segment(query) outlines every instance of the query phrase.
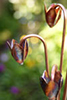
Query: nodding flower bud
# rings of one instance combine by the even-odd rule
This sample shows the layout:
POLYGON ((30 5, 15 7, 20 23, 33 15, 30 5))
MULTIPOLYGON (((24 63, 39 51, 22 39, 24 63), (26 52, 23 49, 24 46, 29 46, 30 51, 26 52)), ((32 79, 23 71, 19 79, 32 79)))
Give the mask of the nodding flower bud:
POLYGON ((28 53, 28 45, 27 40, 24 40, 21 45, 18 43, 13 39, 12 38, 11 45, 7 40, 7 43, 11 51, 11 53, 14 58, 18 63, 22 65, 28 53))
POLYGON ((55 4, 52 4, 47 11, 46 5, 44 6, 45 10, 45 15, 47 24, 51 27, 53 27, 59 20, 61 16, 61 8, 55 4))
POLYGON ((62 76, 60 72, 60 71, 57 70, 57 66, 55 65, 54 65, 51 72, 51 78, 49 77, 46 71, 44 71, 44 72, 40 79, 41 86, 46 96, 50 99, 57 98, 57 96, 62 85, 63 81, 62 76))

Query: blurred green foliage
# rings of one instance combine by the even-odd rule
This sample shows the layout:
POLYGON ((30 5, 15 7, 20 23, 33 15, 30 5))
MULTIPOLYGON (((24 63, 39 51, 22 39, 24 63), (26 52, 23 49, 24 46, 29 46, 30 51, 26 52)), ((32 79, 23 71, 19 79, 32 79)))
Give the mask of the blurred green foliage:
MULTIPOLYGON (((30 34, 35 33, 33 34, 38 34, 44 38, 47 44, 48 52, 49 63, 50 67, 50 72, 52 67, 55 64, 57 64, 59 68, 60 57, 62 34, 63 24, 63 18, 61 18, 57 25, 53 28, 49 28, 45 21, 44 8, 44 1, 47 5, 47 7, 49 7, 51 3, 56 2, 58 1, 56 0, 49 0, 51 1, 43 0, 0 0, 0 63, 5 65, 5 70, 2 72, 0 72, 0 100, 27 100, 38 100, 36 99, 43 100, 47 100, 47 99, 42 90, 40 85, 40 81, 39 79, 45 69, 45 66, 44 51, 43 45, 39 40, 35 39, 29 39, 29 46, 30 46, 28 55, 23 65, 24 66, 20 66, 12 57, 8 48, 7 49, 6 41, 11 39, 14 38, 19 42, 20 37, 23 35, 30 34), (10 90, 12 86, 14 86, 18 88, 20 92, 17 94, 12 94, 10 90)), ((66 31, 65 49, 64 53, 63 72, 62 72, 64 80, 65 80, 65 74, 67 62, 67 33, 66 31)), ((64 85, 63 85, 61 93, 61 100, 62 100, 64 85)), ((60 0, 58 2, 64 4, 65 4, 64 6, 66 7, 66 3, 62 3, 64 2, 60 0)), ((63 1, 67 2, 65 0, 63 1)))

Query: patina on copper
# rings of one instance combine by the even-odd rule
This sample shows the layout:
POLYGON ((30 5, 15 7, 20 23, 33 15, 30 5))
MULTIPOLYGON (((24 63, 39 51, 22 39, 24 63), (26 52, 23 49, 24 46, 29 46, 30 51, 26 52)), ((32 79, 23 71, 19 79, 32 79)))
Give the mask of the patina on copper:
POLYGON ((45 94, 49 99, 49 100, 53 100, 57 99, 58 94, 60 89, 61 89, 63 83, 63 79, 60 71, 58 71, 57 65, 55 65, 52 67, 51 76, 52 77, 48 76, 48 75, 46 71, 46 69, 40 79, 41 86, 45 94))
POLYGON ((61 9, 58 5, 58 7, 56 7, 56 4, 52 4, 48 9, 48 11, 45 4, 44 8, 45 6, 45 15, 46 21, 50 27, 53 27, 59 20, 61 16, 61 9))
POLYGON ((21 46, 19 43, 18 43, 13 39, 12 38, 11 45, 7 40, 7 43, 11 51, 11 53, 13 57, 18 63, 22 65, 28 53, 28 44, 26 40, 24 41, 23 42, 21 46))

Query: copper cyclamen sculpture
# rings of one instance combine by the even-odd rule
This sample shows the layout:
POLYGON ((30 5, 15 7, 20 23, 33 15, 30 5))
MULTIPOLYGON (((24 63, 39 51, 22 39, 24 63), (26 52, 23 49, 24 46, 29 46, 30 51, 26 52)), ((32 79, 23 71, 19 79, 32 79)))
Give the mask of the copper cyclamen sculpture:
MULTIPOLYGON (((22 65, 28 53, 28 44, 27 39, 30 38, 35 37, 41 40, 44 46, 45 60, 46 65, 46 69, 43 73, 43 74, 40 79, 40 83, 43 90, 45 94, 48 98, 50 100, 60 100, 60 96, 59 93, 60 95, 60 90, 62 86, 63 82, 62 74, 62 70, 63 59, 64 45, 65 36, 66 26, 66 18, 65 9, 63 5, 59 4, 52 4, 48 10, 47 9, 45 4, 45 15, 47 24, 51 27, 53 27, 59 20, 61 16, 61 12, 63 11, 64 17, 64 21, 63 32, 62 43, 61 52, 60 65, 60 69, 59 71, 57 65, 55 65, 52 67, 51 76, 50 78, 49 71, 48 56, 47 51, 47 47, 45 41, 41 36, 34 34, 28 35, 21 39, 20 43, 17 43, 13 38, 11 44, 7 41, 7 43, 10 49, 12 55, 17 62, 22 65)), ((67 74, 66 74, 65 89, 64 95, 63 96, 63 100, 66 100, 66 94, 67 84, 66 86, 67 82, 67 74)))

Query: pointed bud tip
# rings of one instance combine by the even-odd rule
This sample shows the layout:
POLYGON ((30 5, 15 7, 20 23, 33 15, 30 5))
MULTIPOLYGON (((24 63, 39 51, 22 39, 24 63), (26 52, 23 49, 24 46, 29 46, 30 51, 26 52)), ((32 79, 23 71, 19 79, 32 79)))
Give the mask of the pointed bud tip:
POLYGON ((10 50, 11 50, 11 47, 9 41, 6 42, 10 50))
POLYGON ((22 63, 19 64, 22 65, 23 65, 23 61, 22 63))
POLYGON ((10 45, 10 44, 7 40, 7 44, 10 45))

